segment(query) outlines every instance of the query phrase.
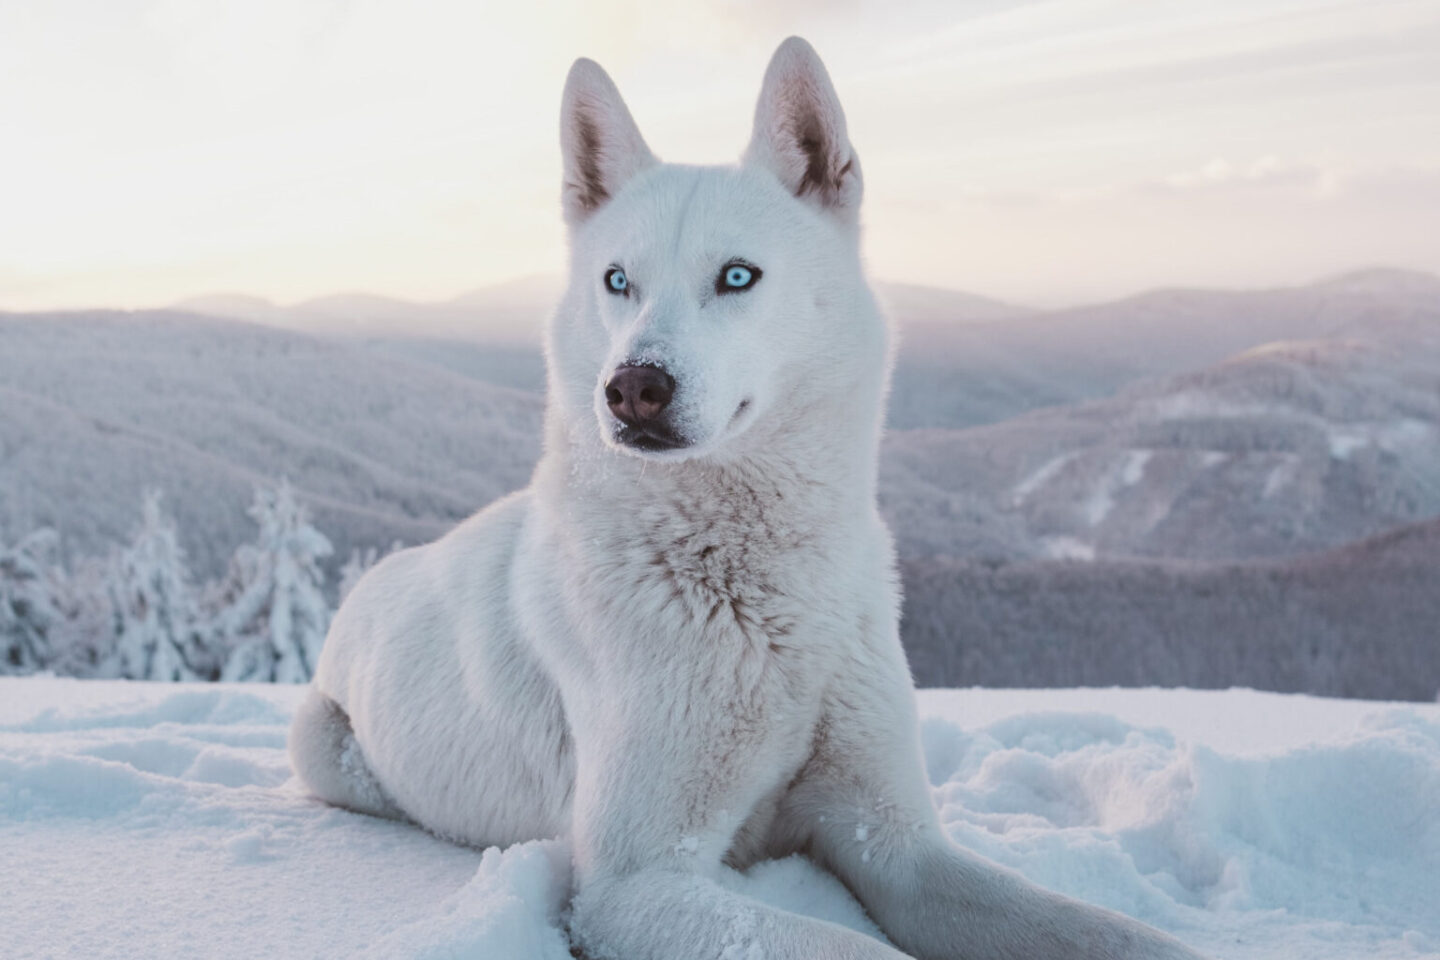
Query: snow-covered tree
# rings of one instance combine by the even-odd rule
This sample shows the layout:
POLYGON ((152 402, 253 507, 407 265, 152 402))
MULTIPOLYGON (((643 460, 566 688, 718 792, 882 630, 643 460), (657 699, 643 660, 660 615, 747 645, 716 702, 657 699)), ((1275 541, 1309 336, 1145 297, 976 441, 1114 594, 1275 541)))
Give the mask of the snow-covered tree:
POLYGON ((57 535, 50 529, 42 529, 32 533, 10 548, 0 543, 0 672, 27 673, 45 668, 53 655, 52 633, 64 620, 62 596, 64 585, 63 573, 54 561, 58 543, 57 535))
POLYGON ((118 676, 119 661, 115 654, 116 640, 120 622, 114 595, 115 559, 114 555, 106 557, 86 556, 76 559, 70 572, 65 577, 62 595, 64 620, 50 631, 52 656, 47 668, 59 675, 92 678, 113 678, 118 676))
POLYGON ((332 552, 330 541, 311 525, 306 509, 298 502, 288 480, 275 487, 258 487, 250 513, 260 528, 257 540, 238 549, 220 599, 222 604, 214 626, 230 648, 221 679, 231 681, 306 682, 311 676, 332 615, 324 594, 324 573, 318 562, 332 552))
POLYGON ((206 667, 204 632, 194 593, 173 522, 162 513, 158 490, 145 494, 140 528, 130 544, 116 557, 110 587, 114 613, 114 675, 135 679, 172 681, 208 679, 211 673, 206 667))

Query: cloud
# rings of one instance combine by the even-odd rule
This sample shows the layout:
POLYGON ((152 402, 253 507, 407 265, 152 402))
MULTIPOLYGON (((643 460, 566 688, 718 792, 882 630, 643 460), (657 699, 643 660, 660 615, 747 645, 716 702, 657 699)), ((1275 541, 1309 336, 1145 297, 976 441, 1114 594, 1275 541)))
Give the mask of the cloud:
POLYGON ((0 151, 0 305, 165 302, 211 288, 240 288, 286 300, 360 286, 396 296, 431 297, 547 267, 563 259, 563 235, 555 209, 555 115, 565 72, 575 55, 595 57, 615 76, 653 147, 668 160, 730 159, 745 144, 761 72, 780 37, 795 31, 815 42, 837 82, 867 175, 867 247, 880 272, 921 282, 1018 291, 1039 274, 1112 275, 1114 291, 1207 276, 1207 258, 1228 258, 1238 236, 1292 252, 1321 251, 1293 270, 1315 273, 1364 261, 1429 259, 1439 198, 1440 6, 1391 0, 1176 0, 966 0, 708 0, 665 7, 633 0, 496 5, 457 0, 56 1, 0 8, 0 115, 19 150, 0 151), (1163 264, 1155 238, 1179 224, 1189 240, 1163 264))
POLYGON ((1271 154, 1245 163, 1234 163, 1224 157, 1216 157, 1197 169, 1178 172, 1161 178, 1143 182, 1139 188, 1144 192, 1175 193, 1210 192, 1237 190, 1297 190, 1311 192, 1318 196, 1335 195, 1344 179, 1344 174, 1339 170, 1308 162, 1284 160, 1271 154))
POLYGON ((1357 167, 1285 159, 1268 155, 1246 162, 1234 162, 1222 157, 1215 158, 1200 167, 1141 182, 1134 187, 1137 193, 1155 195, 1286 194, 1322 200, 1433 202, 1440 198, 1440 167, 1413 166, 1357 167))

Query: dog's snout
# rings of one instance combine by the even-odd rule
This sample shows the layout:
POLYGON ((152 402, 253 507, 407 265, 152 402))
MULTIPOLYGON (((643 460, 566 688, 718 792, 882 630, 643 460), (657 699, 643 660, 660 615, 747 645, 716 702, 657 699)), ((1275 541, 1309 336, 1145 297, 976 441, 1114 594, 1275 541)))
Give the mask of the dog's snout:
POLYGON ((637 426, 656 419, 670 403, 675 391, 675 380, 662 369, 650 366, 622 366, 616 370, 604 387, 608 407, 616 418, 630 426, 637 426))

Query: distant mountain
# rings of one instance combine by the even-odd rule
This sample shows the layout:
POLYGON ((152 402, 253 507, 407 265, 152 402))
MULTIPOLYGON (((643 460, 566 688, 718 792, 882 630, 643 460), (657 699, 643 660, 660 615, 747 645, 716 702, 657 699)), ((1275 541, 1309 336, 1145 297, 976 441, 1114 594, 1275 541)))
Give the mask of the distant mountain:
POLYGON ((342 293, 306 300, 287 309, 286 315, 309 332, 329 332, 358 335, 395 333, 414 328, 415 332, 430 335, 436 326, 450 319, 449 305, 420 303, 362 293, 342 293))
POLYGON ((536 347, 551 303, 538 294, 539 287, 528 282, 496 288, 493 296, 468 295, 452 301, 425 303, 361 293, 345 293, 320 297, 284 307, 259 297, 225 294, 190 297, 171 306, 171 310, 262 324, 305 333, 360 340, 430 339, 463 341, 495 345, 536 347), (536 293, 533 301, 523 299, 532 289, 536 293))
POLYGON ((1432 519, 1329 551, 1282 560, 1215 563, 1116 561, 1082 563, 1048 560, 1001 563, 949 558, 912 558, 901 561, 906 594, 902 636, 916 681, 925 686, 1182 686, 1204 688, 1240 686, 1348 697, 1432 701, 1440 690, 1440 520, 1432 519))
POLYGON ((1009 327, 1014 333, 1044 341, 1074 357, 1099 357, 1129 365, 1138 374, 1164 374, 1208 365, 1260 344, 1288 340, 1307 340, 1350 336, 1395 318, 1440 317, 1440 276, 1397 270, 1367 270, 1326 279, 1310 285, 1257 291, 1157 290, 1119 301, 1052 312, 1009 327))
POLYGON ((352 546, 427 541, 493 498, 525 484, 540 447, 538 397, 337 342, 259 326, 175 312, 0 315, 0 539, 12 540, 41 525, 58 528, 73 551, 94 552, 128 536, 137 521, 142 490, 155 486, 164 492, 199 570, 213 574, 252 531, 245 512, 254 483, 288 475, 314 510, 318 524, 335 542, 341 560, 352 546))
POLYGON ((509 318, 517 325, 527 325, 535 328, 537 339, 544 322, 557 304, 563 292, 563 280, 560 276, 541 274, 521 278, 476 289, 460 295, 449 301, 451 305, 509 318))
POLYGON ((286 309, 264 298, 242 294, 212 294, 188 298, 170 306, 168 310, 190 314, 200 314, 225 319, 231 319, 274 326, 284 326, 292 320, 286 309))
POLYGON ((1317 281, 1313 287, 1335 293, 1376 296, 1385 298, 1404 297, 1440 297, 1440 277, 1421 271, 1381 267, 1373 267, 1345 272, 1317 281))
POLYGON ((889 423, 898 430, 927 427, 960 428, 998 422, 1032 410, 1105 397, 1141 378, 1167 375, 1209 366, 1252 347, 1276 341, 1412 333, 1440 323, 1440 278, 1424 273, 1375 269, 1348 274, 1305 286, 1258 291, 1158 290, 1113 302, 1054 311, 1021 313, 990 324, 933 323, 925 315, 899 315, 902 339, 889 423))
POLYGON ((880 282, 875 285, 881 301, 886 310, 905 327, 912 328, 929 325, 980 324, 997 322, 1035 314, 1036 310, 961 291, 913 284, 880 282))
POLYGON ((908 552, 986 556, 1155 557, 1215 560, 1289 555, 1333 546, 1395 526, 1440 515, 1440 331, 1434 337, 1290 342, 1256 348, 1205 369, 1135 384, 1109 399, 1045 410, 972 430, 892 432, 885 441, 886 504, 908 552))

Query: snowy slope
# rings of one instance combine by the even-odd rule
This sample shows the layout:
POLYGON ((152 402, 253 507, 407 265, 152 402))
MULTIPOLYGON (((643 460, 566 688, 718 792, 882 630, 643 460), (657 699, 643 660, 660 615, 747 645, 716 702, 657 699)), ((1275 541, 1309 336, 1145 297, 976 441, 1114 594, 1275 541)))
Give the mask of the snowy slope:
POLYGON ((1343 544, 1399 525, 1440 516, 1440 317, 1437 312, 1431 335, 1367 340, 1337 339, 1269 344, 1199 370, 1131 385, 1112 398, 1043 410, 972 430, 893 431, 885 440, 882 497, 905 553, 1010 556, 1036 554, 1062 558, 1142 557, 1217 560, 1288 556, 1343 544), (973 532, 981 523, 1002 545, 999 550, 973 532))
MULTIPOLYGON (((1244 960, 1440 957, 1440 706, 1365 704, 1240 691, 926 691, 921 699, 927 760, 945 822, 955 840, 1046 884, 1160 925, 1217 958, 1244 960)), ((285 687, 148 685, 0 678, 0 956, 7 958, 335 957, 569 960, 561 919, 568 894, 568 858, 562 843, 545 842, 483 852, 446 844, 412 828, 328 809, 302 795, 291 780, 283 750, 287 716, 301 691, 285 687)), ((765 864, 727 881, 763 900, 867 929, 867 920, 839 884, 801 860, 765 864)))
POLYGON ((234 547, 250 537, 252 525, 244 512, 255 484, 289 476, 343 559, 353 547, 429 541, 483 504, 524 484, 539 453, 540 406, 534 395, 450 374, 433 366, 375 354, 336 342, 250 324, 168 312, 0 315, 0 540, 12 541, 41 526, 55 527, 73 552, 98 552, 128 538, 138 518, 142 490, 160 487, 177 519, 187 551, 205 576, 221 572, 234 547))
POLYGON ((346 338, 407 337, 517 345, 538 346, 543 322, 559 296, 558 279, 550 277, 532 277, 478 290, 446 302, 415 302, 361 293, 335 294, 285 306, 257 297, 238 294, 222 294, 193 297, 174 304, 170 309, 262 324, 310 334, 328 334, 346 338))

